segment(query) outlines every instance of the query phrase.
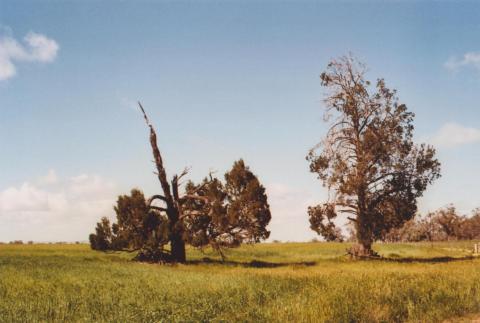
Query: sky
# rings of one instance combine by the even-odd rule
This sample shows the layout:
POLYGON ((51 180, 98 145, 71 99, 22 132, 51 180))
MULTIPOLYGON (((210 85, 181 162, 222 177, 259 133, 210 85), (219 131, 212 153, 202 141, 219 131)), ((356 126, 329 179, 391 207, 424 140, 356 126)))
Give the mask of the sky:
POLYGON ((480 4, 475 2, 421 1, 392 2, 384 1, 327 2, 219 1, 178 2, 144 1, 0 1, 0 240, 85 241, 101 216, 114 218, 113 205, 118 194, 125 194, 137 186, 148 195, 160 192, 148 141, 148 132, 136 105, 138 99, 142 102, 157 130, 168 173, 172 175, 190 165, 189 178, 197 182, 212 170, 220 177, 238 158, 243 158, 266 187, 272 213, 271 240, 304 241, 317 237, 309 228, 306 207, 325 201, 327 191, 309 170, 305 155, 321 139, 327 126, 322 119, 324 108, 319 76, 331 59, 351 52, 369 66, 368 79, 383 77, 389 86, 397 89, 400 99, 415 115, 415 140, 435 145, 442 167, 442 176, 418 202, 422 214, 453 203, 464 215, 480 205, 480 187, 477 183, 480 160, 480 4))

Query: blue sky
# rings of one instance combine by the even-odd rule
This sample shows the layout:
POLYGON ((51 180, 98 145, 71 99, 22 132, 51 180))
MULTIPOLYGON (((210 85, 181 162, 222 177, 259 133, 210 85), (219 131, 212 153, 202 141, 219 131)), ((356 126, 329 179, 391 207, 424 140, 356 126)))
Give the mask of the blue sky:
POLYGON ((243 157, 267 187, 273 214, 271 225, 272 239, 302 241, 316 236, 308 227, 306 206, 324 200, 325 193, 315 176, 309 173, 305 155, 324 133, 322 93, 318 77, 330 59, 351 52, 369 65, 369 78, 384 77, 389 85, 397 89, 401 100, 415 113, 416 140, 436 144, 443 167, 443 178, 433 185, 420 202, 421 212, 427 212, 454 202, 465 213, 480 205, 480 189, 477 184, 477 169, 480 162, 480 90, 480 5, 473 2, 282 2, 231 1, 227 2, 49 2, 0 0, 0 173, 0 240, 85 240, 98 218, 104 215, 114 216, 111 207, 117 195, 139 186, 148 194, 161 190, 154 176, 146 129, 134 102, 141 100, 158 130, 160 144, 170 175, 191 165, 190 179, 198 180, 212 169, 223 175, 235 159, 243 157))

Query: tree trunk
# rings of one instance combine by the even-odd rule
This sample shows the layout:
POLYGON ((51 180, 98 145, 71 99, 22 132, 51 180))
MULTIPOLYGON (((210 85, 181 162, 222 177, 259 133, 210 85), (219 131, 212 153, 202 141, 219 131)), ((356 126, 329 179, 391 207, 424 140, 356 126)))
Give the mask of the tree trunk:
POLYGON ((175 262, 180 263, 184 263, 186 262, 186 258, 185 243, 180 233, 175 233, 171 235, 171 252, 172 260, 175 262))
MULTIPOLYGON (((355 257, 369 257, 374 256, 377 254, 372 250, 373 236, 371 229, 371 225, 367 210, 365 206, 365 192, 364 185, 361 185, 357 191, 358 201, 356 224, 356 233, 358 244, 354 246, 350 249, 350 254, 355 257)), ((362 179, 363 182, 363 176, 362 179)))
POLYGON ((349 252, 351 256, 360 258, 365 257, 374 257, 378 255, 373 251, 372 247, 373 241, 373 235, 370 228, 370 224, 368 219, 364 213, 359 213, 356 224, 356 235, 358 243, 351 248, 349 252))
POLYGON ((372 240, 373 239, 364 237, 365 236, 359 237, 357 234, 358 241, 358 245, 356 249, 357 256, 362 257, 370 257, 375 255, 374 251, 372 249, 372 240))

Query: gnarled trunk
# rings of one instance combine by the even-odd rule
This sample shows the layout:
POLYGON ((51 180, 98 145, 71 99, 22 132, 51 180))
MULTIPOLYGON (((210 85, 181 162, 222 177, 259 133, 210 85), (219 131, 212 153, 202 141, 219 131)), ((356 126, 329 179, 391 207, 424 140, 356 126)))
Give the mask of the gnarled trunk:
POLYGON ((356 226, 357 234, 357 244, 352 247, 349 251, 349 254, 353 257, 363 258, 368 257, 376 257, 379 255, 372 249, 373 239, 373 235, 369 228, 368 221, 363 214, 357 218, 356 226))
POLYGON ((172 262, 181 263, 186 263, 186 256, 185 243, 183 239, 183 226, 179 219, 179 209, 174 207, 167 210, 167 214, 169 218, 170 224, 170 236, 171 254, 172 262))

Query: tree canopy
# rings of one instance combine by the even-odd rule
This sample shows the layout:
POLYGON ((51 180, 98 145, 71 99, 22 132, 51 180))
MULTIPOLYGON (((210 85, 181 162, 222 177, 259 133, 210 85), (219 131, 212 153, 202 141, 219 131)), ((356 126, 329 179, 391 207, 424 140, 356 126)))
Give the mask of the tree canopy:
POLYGON ((362 256, 369 256, 374 254, 371 248, 372 243, 393 228, 398 227, 415 216, 417 209, 417 200, 431 183, 440 176, 440 163, 435 157, 435 148, 424 144, 415 145, 413 141, 413 127, 414 114, 408 110, 405 104, 399 103, 396 91, 389 89, 383 79, 378 79, 373 86, 365 77, 367 67, 351 56, 345 56, 329 63, 325 72, 321 74, 321 85, 327 89, 325 120, 330 123, 325 138, 308 153, 307 159, 310 164, 310 171, 316 174, 330 192, 329 200, 324 203, 309 208, 309 217, 312 228, 329 239, 335 230, 334 220, 340 212, 348 215, 348 219, 353 222, 360 247, 355 249, 355 254, 362 256))
POLYGON ((270 233, 266 228, 271 218, 270 212, 265 189, 260 183, 258 179, 245 164, 241 158, 234 163, 232 169, 225 174, 225 184, 215 178, 205 178, 201 184, 196 185, 190 181, 186 188, 187 192, 195 192, 202 197, 206 197, 205 200, 197 199, 188 200, 184 206, 186 232, 188 241, 191 245, 201 248, 207 246, 211 246, 223 256, 222 248, 239 246, 242 242, 251 243, 256 243, 268 238, 270 233))

